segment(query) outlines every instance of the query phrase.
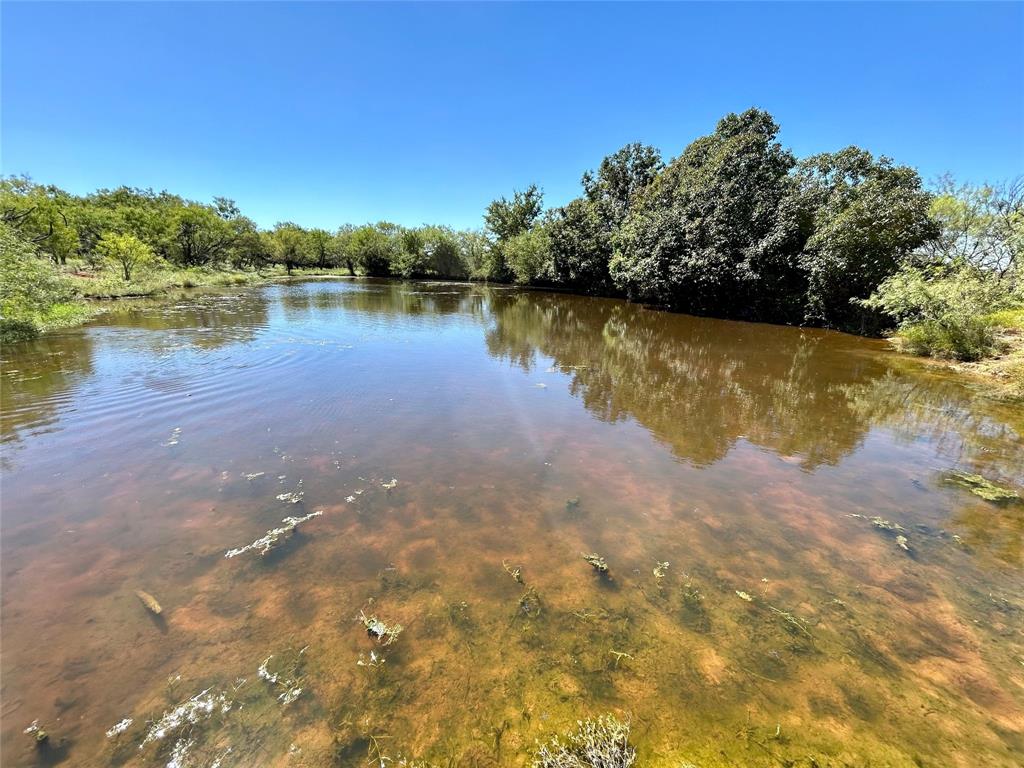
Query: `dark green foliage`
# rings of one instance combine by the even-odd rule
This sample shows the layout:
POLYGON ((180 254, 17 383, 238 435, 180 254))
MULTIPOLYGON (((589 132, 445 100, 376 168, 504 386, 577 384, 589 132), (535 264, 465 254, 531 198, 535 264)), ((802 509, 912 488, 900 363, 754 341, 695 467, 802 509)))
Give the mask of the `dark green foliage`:
POLYGON ((615 290, 608 268, 612 253, 612 237, 633 206, 637 198, 651 183, 663 167, 659 151, 651 147, 633 142, 603 160, 596 174, 587 172, 583 177, 584 196, 553 212, 548 228, 551 254, 551 277, 556 283, 594 294, 608 294, 615 290))
POLYGON ((376 225, 366 225, 356 230, 353 236, 352 245, 356 263, 362 269, 365 274, 372 276, 387 276, 391 274, 391 265, 397 251, 397 245, 394 238, 394 226, 387 223, 380 223, 376 225))
POLYGON ((696 140, 653 181, 630 212, 616 236, 610 272, 617 285, 633 298, 698 313, 745 316, 748 296, 766 268, 772 268, 771 260, 757 257, 772 248, 764 243, 777 229, 779 208, 790 188, 789 172, 796 160, 775 139, 779 128, 768 113, 751 109, 741 115, 730 114, 720 121, 714 134, 696 140))
POLYGON ((836 153, 816 155, 802 162, 797 171, 799 206, 813 215, 813 230, 800 257, 800 264, 807 277, 806 321, 839 327, 862 328, 867 319, 856 299, 865 299, 917 249, 938 236, 939 230, 929 215, 930 195, 923 191, 918 173, 907 166, 896 166, 887 158, 874 159, 870 154, 853 146, 836 153))
POLYGON ((528 232, 542 212, 542 192, 534 185, 530 185, 525 191, 515 191, 511 200, 502 197, 489 204, 484 215, 486 230, 494 240, 485 259, 483 278, 490 280, 509 282, 516 276, 508 264, 505 252, 506 243, 517 236, 528 232))

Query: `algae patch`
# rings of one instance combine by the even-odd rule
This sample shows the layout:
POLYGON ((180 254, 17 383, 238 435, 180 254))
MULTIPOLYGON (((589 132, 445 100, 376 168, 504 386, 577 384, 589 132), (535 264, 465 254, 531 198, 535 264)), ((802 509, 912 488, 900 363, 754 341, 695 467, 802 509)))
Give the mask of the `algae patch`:
POLYGON ((944 483, 958 486, 987 501, 999 503, 1021 502, 1021 496, 1010 488, 998 485, 980 475, 959 471, 950 471, 943 479, 944 483))

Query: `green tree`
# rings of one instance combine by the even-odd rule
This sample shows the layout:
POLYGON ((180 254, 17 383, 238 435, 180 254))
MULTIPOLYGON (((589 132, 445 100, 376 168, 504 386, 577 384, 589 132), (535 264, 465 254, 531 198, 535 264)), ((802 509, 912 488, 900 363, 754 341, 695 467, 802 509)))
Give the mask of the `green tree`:
POLYGON ((535 226, 508 239, 504 245, 505 257, 516 282, 520 284, 535 284, 551 282, 552 276, 551 253, 549 239, 546 227, 542 225, 535 226))
POLYGON ((314 262, 319 269, 324 269, 333 265, 337 254, 337 240, 332 234, 322 229, 315 228, 308 231, 309 244, 314 262))
POLYGON ((397 246, 391 262, 391 272, 404 278, 408 278, 427 275, 428 269, 428 258, 425 250, 426 240, 421 230, 413 228, 403 228, 397 236, 397 246))
POLYGON ((485 278, 498 281, 506 281, 513 277, 504 255, 504 245, 510 239, 529 230, 542 212, 543 195, 536 185, 530 185, 526 190, 514 191, 511 201, 504 197, 492 201, 488 206, 485 213, 485 228, 494 240, 484 261, 485 278))
POLYGON ((697 313, 742 316, 748 311, 747 298, 764 266, 750 259, 758 251, 759 243, 774 230, 778 209, 789 188, 788 173, 796 161, 776 140, 779 127, 768 113, 753 108, 741 114, 730 114, 720 120, 714 133, 696 140, 654 179, 633 204, 615 238, 610 273, 617 286, 630 297, 697 313))
POLYGON ((391 274, 391 265, 397 250, 395 240, 396 226, 383 222, 376 225, 365 225, 354 230, 349 239, 349 252, 356 265, 360 267, 365 274, 372 276, 387 276, 391 274))
POLYGON ((585 172, 582 182, 587 200, 600 206, 603 217, 609 221, 612 227, 617 227, 625 218, 637 198, 653 181, 664 167, 660 152, 654 147, 634 142, 625 146, 603 159, 596 173, 585 172))
POLYGON ((105 233, 97 245, 97 252, 108 262, 120 268, 125 282, 130 281, 132 274, 136 268, 151 263, 154 257, 152 248, 134 235, 129 233, 105 233))
POLYGON ((79 244, 73 216, 74 200, 71 195, 54 186, 44 186, 36 184, 27 177, 13 177, 0 178, 0 219, 17 229, 29 242, 33 243, 56 264, 65 264, 68 258, 77 253, 79 244))
POLYGON ((971 265, 961 258, 952 262, 925 266, 905 265, 897 272, 883 280, 871 297, 861 303, 871 309, 879 310, 898 321, 901 341, 914 353, 965 360, 976 360, 991 354, 997 349, 996 326, 991 313, 1024 306, 1024 293, 1015 290, 1011 282, 992 270, 971 265))
POLYGON ((996 273, 1002 277, 1018 277, 1024 258, 1024 175, 1003 184, 985 185, 958 184, 948 175, 939 179, 929 213, 939 228, 938 236, 924 243, 920 253, 929 261, 935 263, 963 263, 996 273))
POLYGON ((313 259, 308 234, 303 228, 296 224, 289 222, 280 222, 275 225, 270 238, 271 252, 275 262, 284 265, 289 276, 295 268, 311 265, 313 259))
POLYGON ((813 230, 800 256, 801 266, 807 277, 806 320, 815 323, 864 331, 877 322, 865 314, 863 305, 858 300, 867 299, 885 278, 893 274, 921 247, 939 235, 939 228, 929 215, 931 196, 923 190, 918 173, 910 167, 896 165, 886 157, 876 159, 869 153, 856 147, 849 147, 839 152, 820 154, 801 161, 797 174, 799 206, 811 213, 813 230))
POLYGON ((612 253, 612 238, 638 199, 664 167, 660 154, 655 148, 637 143, 631 143, 603 159, 596 173, 587 171, 582 178, 584 196, 553 212, 548 230, 551 252, 551 276, 554 282, 591 293, 609 293, 615 290, 608 269, 612 253))

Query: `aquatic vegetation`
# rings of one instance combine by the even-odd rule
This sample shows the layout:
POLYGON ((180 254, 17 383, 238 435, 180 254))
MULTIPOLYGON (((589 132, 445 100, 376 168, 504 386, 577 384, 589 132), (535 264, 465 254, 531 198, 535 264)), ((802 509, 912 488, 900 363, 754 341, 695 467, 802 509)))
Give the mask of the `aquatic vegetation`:
POLYGON ((632 660, 634 657, 630 653, 617 651, 613 649, 608 652, 615 658, 614 667, 617 669, 621 660, 624 658, 632 660))
POLYGON ((45 728, 41 726, 38 719, 35 719, 29 726, 24 729, 23 733, 33 736, 34 741, 37 745, 41 745, 47 742, 49 738, 49 735, 45 728))
POLYGON ((655 582, 660 590, 663 586, 663 581, 670 564, 666 561, 658 561, 653 571, 655 582))
POLYGON ((395 642, 403 630, 402 624, 388 624, 381 620, 375 615, 368 617, 361 611, 358 620, 361 621, 368 634, 376 639, 381 645, 388 646, 395 642))
POLYGON ((582 559, 591 565, 598 574, 607 575, 609 572, 609 568, 604 558, 596 553, 581 553, 582 559))
POLYGON ((378 655, 373 649, 366 656, 361 652, 357 661, 357 666, 366 667, 377 668, 383 665, 387 661, 382 655, 378 655))
POLYGON ((213 688, 207 688, 186 701, 165 712, 155 722, 151 723, 147 732, 139 746, 141 750, 151 743, 164 740, 169 737, 176 738, 175 750, 181 750, 184 754, 192 746, 192 740, 183 735, 186 731, 191 732, 192 728, 210 719, 216 714, 224 714, 231 710, 233 703, 224 693, 213 693, 213 688))
POLYGON ((518 612, 528 618, 535 618, 540 615, 542 608, 540 597, 535 588, 530 587, 521 595, 518 601, 518 612))
POLYGON ((950 471, 944 478, 944 483, 956 485, 967 490, 977 496, 990 502, 997 503, 1020 502, 1021 498, 1018 493, 1009 488, 995 484, 980 475, 958 471, 950 471))
POLYGON ((697 632, 706 633, 710 630, 710 619, 704 604, 704 595, 697 586, 693 584, 689 576, 684 574, 685 580, 680 589, 681 595, 681 603, 680 615, 683 623, 689 628, 697 632))
POLYGON ((525 584, 524 580, 522 576, 521 567, 517 567, 513 568, 508 565, 507 561, 503 560, 502 564, 505 570, 513 579, 516 583, 525 584))
POLYGON ((115 738, 127 731, 134 721, 132 717, 125 717, 106 731, 107 738, 115 738))
POLYGON ((160 604, 153 596, 146 592, 141 590, 136 590, 134 593, 148 611, 157 616, 162 615, 162 608, 160 604))
POLYGON ((577 729, 564 736, 556 736, 539 746, 532 763, 533 768, 630 768, 636 761, 636 750, 629 742, 630 726, 611 715, 607 715, 594 719, 577 722, 577 729))
POLYGON ((294 504, 301 502, 304 496, 304 491, 293 491, 291 492, 287 492, 277 495, 276 498, 282 502, 294 504))
POLYGON ((277 698, 284 707, 295 701, 303 693, 303 687, 301 683, 304 655, 309 646, 296 651, 289 650, 279 656, 272 655, 267 657, 261 664, 257 670, 258 677, 268 683, 272 688, 280 691, 277 698), (272 670, 271 663, 275 658, 279 659, 272 670))
POLYGON ((856 513, 847 515, 848 517, 869 520, 874 528, 894 538, 898 547, 907 553, 913 555, 906 532, 906 529, 901 525, 885 519, 879 516, 867 517, 856 513))
POLYGON ((280 545, 291 536, 300 524, 324 513, 318 510, 310 513, 300 518, 294 517, 287 517, 282 520, 283 525, 269 531, 262 537, 243 547, 230 550, 226 552, 225 557, 232 558, 253 550, 259 551, 260 555, 265 555, 280 545))

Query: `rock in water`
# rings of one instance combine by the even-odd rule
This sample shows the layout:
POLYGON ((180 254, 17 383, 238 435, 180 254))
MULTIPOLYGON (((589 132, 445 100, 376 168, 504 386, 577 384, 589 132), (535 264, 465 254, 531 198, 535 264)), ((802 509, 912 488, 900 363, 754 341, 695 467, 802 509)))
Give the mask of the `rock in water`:
POLYGON ((150 594, 144 591, 136 590, 135 594, 147 609, 152 613, 158 616, 162 614, 162 608, 158 601, 150 594))

